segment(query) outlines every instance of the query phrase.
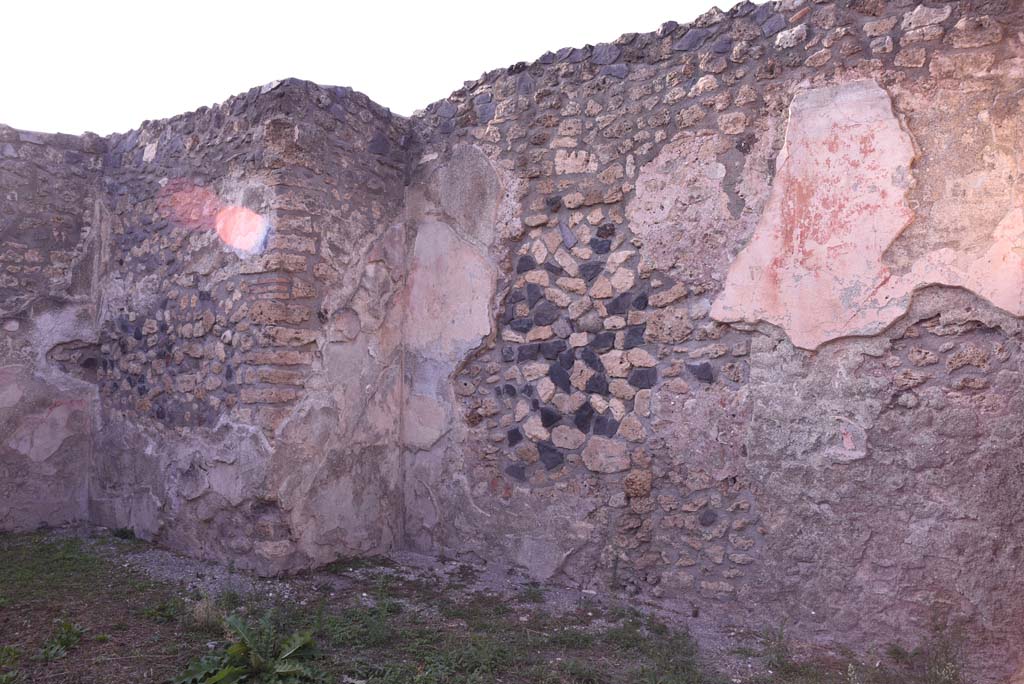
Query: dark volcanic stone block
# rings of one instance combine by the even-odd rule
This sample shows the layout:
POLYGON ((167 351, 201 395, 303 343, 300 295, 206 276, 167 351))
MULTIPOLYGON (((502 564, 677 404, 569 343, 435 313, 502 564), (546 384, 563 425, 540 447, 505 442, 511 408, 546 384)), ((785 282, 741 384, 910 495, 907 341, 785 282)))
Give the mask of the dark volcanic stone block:
POLYGON ((607 395, 609 392, 607 377, 601 373, 596 373, 588 379, 585 388, 586 392, 607 395))
POLYGON ((539 344, 534 343, 520 345, 518 348, 518 353, 517 358, 519 362, 536 360, 539 352, 539 344))
POLYGON ((602 414, 597 416, 594 422, 593 433, 598 436, 613 437, 617 431, 620 423, 610 416, 602 414))
POLYGON ((604 262, 586 262, 580 265, 580 274, 583 279, 589 282, 594 280, 604 269, 604 262))
POLYGON ((540 462, 544 465, 547 470, 551 470, 561 465, 564 461, 564 457, 559 449, 549 442, 539 442, 537 445, 539 453, 540 462))
POLYGON ((589 367, 598 372, 604 372, 605 369, 600 359, 593 349, 585 347, 580 350, 579 358, 589 367))
POLYGON ((562 419, 562 414, 550 407, 544 407, 540 409, 540 415, 542 424, 545 428, 549 428, 559 423, 562 419))
POLYGON ((690 28, 683 37, 672 45, 672 49, 678 51, 688 51, 693 50, 700 46, 712 33, 710 29, 704 28, 690 28))
POLYGON ((535 260, 531 255, 523 255, 518 260, 516 266, 516 273, 523 273, 534 269, 538 266, 535 260))
POLYGON ((649 389, 655 385, 657 378, 657 372, 656 368, 635 368, 629 374, 628 381, 631 385, 640 389, 649 389))
POLYGON ((516 332, 525 333, 530 331, 533 327, 534 322, 532 318, 527 317, 525 318, 518 318, 513 320, 509 323, 509 327, 516 332))
POLYGON ((623 348, 628 350, 644 344, 644 333, 645 335, 646 324, 639 325, 631 326, 626 327, 623 344, 623 348))
POLYGON ((581 432, 586 433, 590 431, 595 412, 593 408, 589 403, 585 403, 577 410, 574 416, 574 424, 581 432))
POLYGON ((526 482, 526 467, 522 464, 513 464, 505 467, 505 473, 516 480, 526 482))
POLYGON ((526 299, 528 306, 532 309, 542 299, 543 295, 541 288, 537 285, 533 283, 528 283, 526 286, 526 299))
POLYGON ((607 313, 611 315, 619 315, 627 312, 633 300, 633 295, 627 292, 619 295, 610 300, 606 305, 607 313))
POLYGON ((559 389, 567 393, 571 392, 572 388, 569 374, 566 369, 559 364, 552 364, 549 368, 548 375, 554 385, 559 389))
POLYGON ((551 302, 544 300, 534 309, 533 318, 534 323, 539 326, 547 326, 553 324, 561 315, 561 310, 551 302))
POLYGON ((555 360, 567 347, 567 343, 563 340, 555 340, 541 343, 540 352, 547 360, 555 360))
POLYGON ((687 370, 698 380, 709 384, 714 382, 714 373, 712 365, 708 362, 704 361, 705 362, 693 363, 687 363, 686 366, 687 370))
POLYGON ((605 331, 597 334, 588 346, 596 352, 601 353, 608 351, 614 347, 615 333, 611 331, 605 331))

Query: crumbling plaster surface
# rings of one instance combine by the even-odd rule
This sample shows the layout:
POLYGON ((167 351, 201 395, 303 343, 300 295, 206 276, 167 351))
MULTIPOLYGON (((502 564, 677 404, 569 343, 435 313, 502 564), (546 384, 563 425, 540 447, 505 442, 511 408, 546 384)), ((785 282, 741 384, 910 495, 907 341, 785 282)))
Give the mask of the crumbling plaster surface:
POLYGON ((93 453, 93 441, 98 425, 99 396, 88 378, 95 377, 98 361, 95 351, 98 334, 96 295, 101 244, 95 185, 104 143, 95 136, 74 137, 21 133, 0 127, 0 261, 0 528, 29 529, 42 524, 57 524, 85 518, 93 453))
POLYGON ((912 141, 893 113, 889 96, 875 81, 866 80, 797 92, 790 106, 785 143, 776 160, 776 172, 769 200, 752 238, 731 264, 723 293, 715 301, 711 314, 720 321, 766 321, 780 326, 797 346, 814 349, 826 341, 849 335, 870 335, 882 330, 906 310, 906 292, 896 298, 888 285, 891 275, 882 262, 883 254, 913 218, 905 197, 912 180, 910 166, 915 156, 912 141))
POLYGON ((349 555, 408 548, 526 569, 532 576, 670 609, 705 635, 736 626, 755 630, 784 624, 795 642, 869 654, 895 641, 912 648, 936 626, 961 629, 972 672, 982 681, 1004 682, 1022 667, 1020 532, 1022 305, 1019 100, 1024 84, 1024 9, 1002 0, 920 3, 907 0, 784 1, 709 11, 689 26, 676 24, 490 72, 410 119, 397 118, 355 92, 294 81, 268 84, 213 107, 105 139, 53 137, 0 129, 3 229, 0 480, 0 524, 9 528, 87 517, 186 551, 266 573, 295 570, 349 555))
MULTIPOLYGON (((162 122, 104 141, 101 187, 89 189, 90 239, 90 275, 88 333, 56 328, 37 342, 33 372, 76 384, 93 398, 89 439, 79 441, 74 481, 80 507, 67 518, 88 518, 183 550, 265 573, 296 570, 346 554, 382 553, 401 537, 398 419, 402 393, 400 354, 401 293, 406 273, 404 228, 399 221, 404 172, 399 143, 403 126, 360 95, 291 81, 258 88, 221 107, 162 122), (388 124, 373 153, 336 156, 327 152, 325 141, 341 147, 382 121, 388 124), (266 232, 246 242, 249 226, 266 232)), ((45 316, 28 317, 41 326, 45 316)))
MULTIPOLYGON (((978 112, 979 137, 989 142, 981 157, 990 168, 958 177, 944 176, 943 193, 933 205, 930 242, 942 246, 909 259, 895 243, 914 218, 906 197, 914 181, 911 165, 915 156, 913 140, 892 111, 889 95, 872 80, 798 92, 790 107, 786 141, 776 161, 777 171, 770 198, 753 237, 732 263, 724 292, 715 300, 712 315, 722 321, 769 322, 782 327, 795 345, 813 350, 825 342, 847 336, 877 334, 906 312, 913 291, 933 284, 966 288, 1014 315, 1024 314, 1024 212, 1013 201, 1015 171, 1020 168, 1017 139, 1007 133, 1016 127, 1011 105, 997 101, 998 110, 978 112), (979 216, 1000 206, 1007 212, 1001 216, 979 216), (890 248, 903 259, 888 263, 885 257, 890 248)), ((963 165, 956 163, 944 169, 946 173, 963 165)))
MULTIPOLYGON (((404 447, 408 450, 405 471, 406 492, 404 521, 407 537, 414 547, 429 552, 447 548, 455 538, 461 541, 449 550, 488 558, 490 544, 501 545, 503 554, 541 579, 553 576, 586 535, 570 529, 581 527, 574 501, 554 501, 547 497, 541 503, 528 489, 520 489, 518 500, 500 503, 495 511, 494 487, 503 485, 497 482, 471 488, 467 476, 467 443, 471 440, 455 399, 475 389, 451 381, 471 351, 492 343, 496 332, 492 307, 500 269, 494 247, 497 240, 509 233, 508 218, 515 215, 519 184, 509 172, 495 167, 475 145, 455 146, 449 159, 424 161, 417 170, 407 198, 407 218, 416 235, 409 277, 405 321, 407 401, 402 417, 404 447), (520 520, 515 533, 501 528, 510 513, 520 520), (415 179, 423 178, 421 191, 415 179)), ((480 416, 493 415, 499 405, 489 396, 479 402, 480 416)))
POLYGON ((498 286, 498 342, 476 353, 456 378, 467 426, 462 469, 433 476, 449 488, 424 490, 431 541, 408 534, 422 547, 513 562, 578 586, 610 587, 714 621, 749 624, 752 611, 818 645, 837 645, 833 625, 861 645, 926 638, 933 624, 985 624, 984 636, 968 637, 980 671, 1000 681, 1018 662, 999 646, 1019 641, 1020 623, 1006 603, 985 601, 985 591, 1001 591, 991 572, 1017 577, 1012 558, 1021 541, 1011 518, 981 511, 979 493, 1019 469, 1015 421, 1019 323, 1002 292, 1014 292, 1014 277, 989 279, 1007 288, 977 287, 978 259, 962 262, 955 278, 941 250, 986 252, 992 230, 1012 208, 1001 200, 1014 168, 985 126, 1006 94, 1018 89, 1020 44, 993 51, 1011 20, 963 20, 967 7, 825 3, 792 8, 792 25, 746 6, 726 29, 712 12, 668 43, 626 36, 618 43, 549 56, 560 78, 536 68, 489 76, 455 98, 430 108, 423 122, 435 127, 427 154, 443 154, 446 130, 463 126, 496 163, 511 159, 522 179, 524 235, 513 245, 509 292, 498 286), (749 262, 758 245, 775 239, 764 260, 797 251, 799 240, 764 228, 792 229, 800 223, 820 237, 803 243, 815 268, 787 265, 784 296, 749 262), (781 214, 794 179, 818 201, 840 186, 859 203, 857 220, 829 221, 812 212, 781 214), (845 130, 835 151, 815 143, 852 121, 879 144, 863 148, 845 130), (764 34, 781 54, 757 65, 741 54, 764 34), (698 50, 694 60, 657 66, 671 48, 698 50), (786 146, 801 140, 816 154, 790 155, 786 146), (629 62, 644 43, 654 64, 629 62), (564 527, 553 543, 539 519, 564 527), (810 311, 789 297, 803 288, 810 311), (547 315, 552 303, 571 325, 547 315), (517 114, 528 96, 532 119, 517 114), (844 162, 830 157, 852 142, 844 162), (620 88, 611 73, 629 73, 620 88), (872 299, 872 288, 894 288, 872 299), (958 432, 976 437, 954 444, 958 432))

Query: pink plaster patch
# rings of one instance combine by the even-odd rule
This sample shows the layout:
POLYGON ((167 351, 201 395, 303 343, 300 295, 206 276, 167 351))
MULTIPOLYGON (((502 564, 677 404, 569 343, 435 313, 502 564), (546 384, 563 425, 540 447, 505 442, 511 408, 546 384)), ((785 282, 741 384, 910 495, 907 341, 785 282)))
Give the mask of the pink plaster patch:
POLYGON ((996 306, 1018 316, 1024 316, 1024 209, 1014 208, 1001 220, 992 235, 991 244, 982 252, 976 253, 951 249, 940 249, 915 263, 911 276, 913 283, 918 286, 929 284, 941 284, 965 288, 986 299, 996 306))
POLYGON ((777 173, 769 200, 753 237, 731 265, 722 294, 714 303, 713 316, 720 321, 768 321, 784 329, 797 347, 814 348, 828 340, 847 335, 877 333, 906 310, 885 287, 891 277, 881 256, 914 217, 904 200, 910 181, 909 167, 914 155, 912 140, 894 116, 887 93, 872 81, 858 81, 834 87, 803 91, 792 102, 785 144, 777 160, 777 173))
POLYGON ((719 321, 769 322, 782 328, 795 346, 812 349, 840 337, 878 334, 905 312, 914 289, 933 284, 964 287, 1014 315, 1024 315, 1024 209, 1013 208, 985 241, 982 251, 943 249, 920 256, 903 275, 892 274, 882 257, 915 217, 905 202, 912 179, 910 167, 915 155, 911 138, 895 117, 888 94, 873 81, 858 81, 832 87, 803 91, 793 99, 785 144, 777 159, 777 173, 767 205, 752 238, 730 266, 723 291, 713 305, 712 316, 719 321))

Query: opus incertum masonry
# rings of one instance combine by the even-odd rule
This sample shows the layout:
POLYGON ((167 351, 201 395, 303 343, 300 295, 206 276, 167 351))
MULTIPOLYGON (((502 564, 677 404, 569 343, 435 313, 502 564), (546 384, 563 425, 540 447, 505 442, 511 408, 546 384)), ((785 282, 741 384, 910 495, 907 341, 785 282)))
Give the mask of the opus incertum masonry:
POLYGON ((257 88, 217 105, 105 138, 0 131, 0 528, 18 529, 77 520, 124 528, 171 548, 264 573, 290 572, 347 556, 403 549, 519 566, 536 578, 619 594, 679 612, 713 630, 781 623, 803 643, 860 651, 927 634, 933 624, 963 626, 971 666, 981 681, 1007 682, 1024 667, 1024 354, 1024 7, 1010 0, 788 0, 710 11, 695 22, 556 53, 489 73, 406 120, 348 89, 290 80, 257 88))

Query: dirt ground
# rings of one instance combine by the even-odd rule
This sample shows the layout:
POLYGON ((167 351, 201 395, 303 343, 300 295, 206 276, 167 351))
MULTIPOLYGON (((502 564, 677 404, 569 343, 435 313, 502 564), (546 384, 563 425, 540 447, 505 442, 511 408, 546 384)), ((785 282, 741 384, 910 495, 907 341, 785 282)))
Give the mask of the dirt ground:
POLYGON ((296 631, 310 632, 320 653, 314 663, 327 682, 378 684, 605 684, 874 684, 902 682, 957 684, 965 681, 946 651, 893 652, 890 664, 867 666, 839 660, 796 662, 782 634, 733 634, 714 650, 700 651, 685 626, 663 616, 646 614, 611 598, 565 588, 541 586, 503 568, 483 569, 406 553, 386 558, 339 560, 316 572, 285 578, 258 578, 220 565, 186 558, 137 540, 122 531, 75 527, 0 536, 0 684, 36 683, 172 682, 200 656, 221 652, 230 640, 223 621, 231 614, 253 624, 263 617, 282 638, 296 631))

